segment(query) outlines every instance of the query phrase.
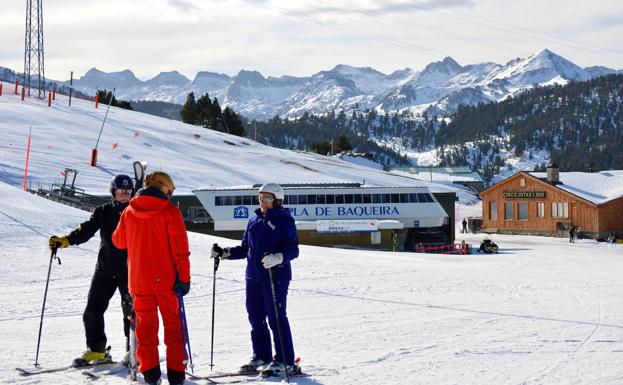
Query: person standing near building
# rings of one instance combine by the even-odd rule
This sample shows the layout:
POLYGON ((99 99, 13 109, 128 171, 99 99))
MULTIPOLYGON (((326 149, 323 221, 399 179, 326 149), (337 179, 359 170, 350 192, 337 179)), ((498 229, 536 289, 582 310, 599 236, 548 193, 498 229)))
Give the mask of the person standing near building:
POLYGON ((253 354, 249 362, 241 367, 240 372, 249 372, 261 370, 264 376, 280 376, 287 370, 287 374, 295 374, 301 371, 294 361, 294 351, 291 331, 286 312, 287 294, 292 275, 290 262, 299 255, 297 230, 291 212, 282 206, 284 195, 282 187, 275 183, 266 183, 259 190, 259 209, 255 210, 255 215, 249 221, 240 246, 222 248, 215 243, 212 249, 212 257, 223 259, 247 259, 246 277, 246 307, 251 328, 251 335, 253 354), (273 302, 269 270, 271 268, 277 305, 273 302), (272 333, 275 350, 274 361, 268 325, 272 333), (275 315, 275 306, 279 311, 275 315), (282 350, 282 345, 285 352, 285 358, 282 350))
POLYGON ((128 249, 129 290, 133 297, 134 310, 137 318, 136 333, 138 343, 137 356, 140 371, 143 375, 146 383, 152 385, 159 384, 161 375, 158 348, 159 311, 164 324, 164 339, 166 348, 167 378, 171 385, 183 385, 185 378, 185 360, 186 354, 180 327, 180 311, 176 292, 180 290, 184 296, 190 291, 190 269, 188 240, 185 226, 180 210, 169 201, 175 188, 170 176, 164 172, 156 171, 146 176, 145 185, 130 202, 128 207, 122 215, 119 224, 112 237, 114 243, 119 249, 128 249))
POLYGON ((570 230, 569 232, 570 238, 570 243, 573 243, 576 236, 576 227, 573 225, 570 230))
POLYGON ((100 234, 100 246, 96 265, 88 295, 87 304, 83 314, 83 321, 85 330, 87 350, 74 360, 74 366, 81 366, 91 363, 99 363, 113 361, 106 350, 107 338, 105 333, 104 314, 114 293, 118 290, 121 298, 124 332, 126 339, 124 360, 127 359, 127 353, 129 349, 129 330, 130 326, 129 317, 132 304, 128 289, 127 251, 114 247, 111 237, 120 219, 121 214, 126 207, 133 193, 133 179, 127 175, 119 174, 112 179, 109 190, 112 196, 113 200, 96 208, 88 221, 82 223, 67 236, 60 236, 54 235, 49 238, 49 248, 65 248, 71 245, 78 245, 86 242, 91 239, 98 230, 100 234))
POLYGON ((468 223, 465 217, 462 222, 462 233, 466 234, 467 232, 467 225, 468 223))

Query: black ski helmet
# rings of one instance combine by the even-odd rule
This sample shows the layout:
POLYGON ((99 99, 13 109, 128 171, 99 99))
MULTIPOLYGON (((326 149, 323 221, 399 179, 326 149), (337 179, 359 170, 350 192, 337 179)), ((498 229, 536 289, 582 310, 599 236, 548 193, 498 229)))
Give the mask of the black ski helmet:
POLYGON ((130 176, 123 174, 119 174, 112 179, 110 185, 110 192, 114 199, 116 189, 128 189, 132 190, 132 195, 134 192, 134 187, 133 180, 130 176))

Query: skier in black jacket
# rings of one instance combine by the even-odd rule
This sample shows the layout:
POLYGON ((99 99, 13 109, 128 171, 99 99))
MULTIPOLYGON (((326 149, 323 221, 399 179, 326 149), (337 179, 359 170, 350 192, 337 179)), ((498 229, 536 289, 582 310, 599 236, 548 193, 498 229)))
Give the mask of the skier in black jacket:
POLYGON ((51 236, 49 240, 50 248, 62 248, 87 242, 99 229, 101 241, 97 262, 88 295, 87 305, 83 314, 83 322, 85 328, 87 351, 73 361, 76 366, 80 366, 90 363, 100 363, 112 360, 106 349, 107 340, 104 328, 104 314, 114 293, 118 289, 121 297, 124 331, 126 338, 126 352, 129 352, 129 331, 130 325, 129 316, 131 312, 132 302, 128 290, 127 251, 118 249, 113 245, 111 237, 120 219, 121 214, 126 207, 133 194, 133 179, 127 175, 120 174, 114 177, 110 185, 110 191, 113 201, 97 207, 88 221, 82 223, 67 236, 51 236))

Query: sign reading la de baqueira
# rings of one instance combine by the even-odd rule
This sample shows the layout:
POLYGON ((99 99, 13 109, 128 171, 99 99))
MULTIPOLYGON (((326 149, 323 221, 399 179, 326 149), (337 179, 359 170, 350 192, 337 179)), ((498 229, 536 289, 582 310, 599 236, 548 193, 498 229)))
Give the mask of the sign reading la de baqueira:
POLYGON ((503 191, 503 197, 506 199, 544 199, 546 195, 546 191, 503 191))

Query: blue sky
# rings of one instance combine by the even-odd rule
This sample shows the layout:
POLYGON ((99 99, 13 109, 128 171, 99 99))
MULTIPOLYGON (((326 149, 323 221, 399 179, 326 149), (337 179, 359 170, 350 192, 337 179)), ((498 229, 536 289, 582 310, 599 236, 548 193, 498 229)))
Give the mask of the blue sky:
MULTIPOLYGON (((396 0, 156 0, 130 1, 114 0, 87 2, 80 0, 45 0, 44 6, 45 52, 46 76, 56 79, 68 79, 71 70, 78 77, 94 66, 106 72, 130 69, 141 79, 148 79, 163 71, 177 70, 192 79, 198 71, 214 71, 232 75, 243 69, 260 71, 265 75, 285 75, 304 76, 342 64, 372 67, 386 73, 407 67, 418 70, 429 63, 450 55, 462 65, 489 61, 501 63, 548 48, 581 66, 602 65, 617 69, 623 69, 623 3, 619 0, 604 0, 597 2, 553 0, 549 1, 463 0, 416 1, 396 0)), ((25 4, 18 1, 2 0, 3 17, 0 26, 0 65, 21 71, 23 64, 25 4)))

